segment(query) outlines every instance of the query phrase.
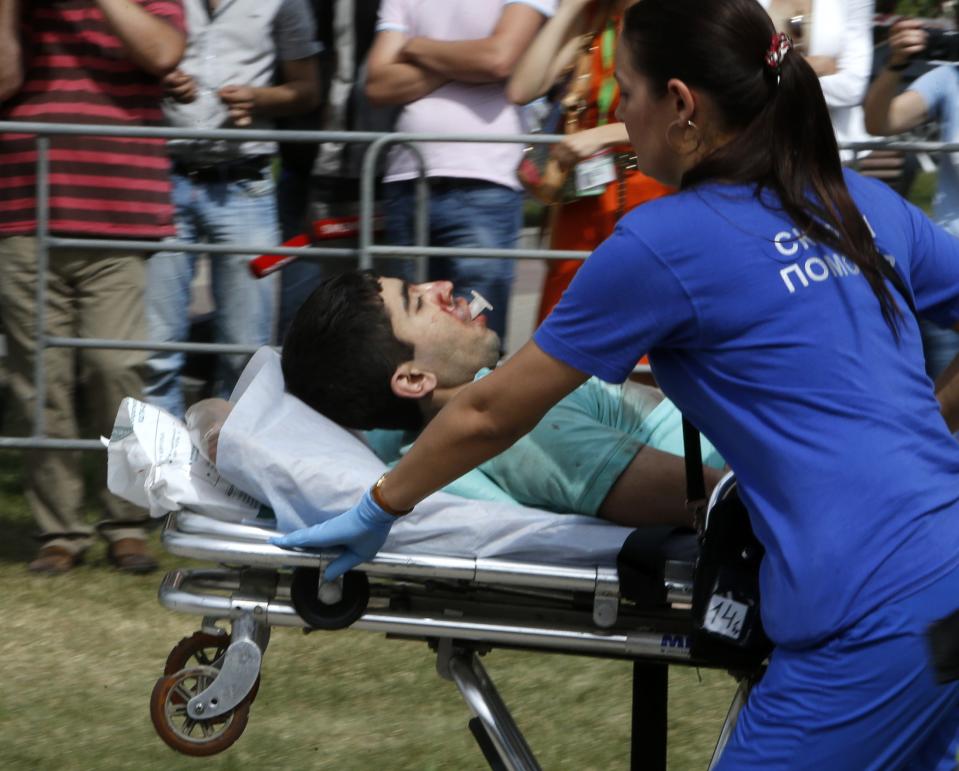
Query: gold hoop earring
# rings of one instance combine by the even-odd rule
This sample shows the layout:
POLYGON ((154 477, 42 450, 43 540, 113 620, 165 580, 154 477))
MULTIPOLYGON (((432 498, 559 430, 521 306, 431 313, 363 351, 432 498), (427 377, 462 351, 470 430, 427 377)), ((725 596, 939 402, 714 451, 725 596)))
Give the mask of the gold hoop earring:
MULTIPOLYGON (((689 152, 687 133, 690 128, 698 130, 698 126, 689 119, 685 125, 677 121, 669 125, 666 132, 666 141, 668 146, 676 153, 682 155, 689 152), (681 137, 678 142, 673 140, 672 135, 675 130, 680 131, 681 137)), ((701 141, 701 138, 697 137, 696 142, 697 148, 701 141)))
POLYGON ((680 130, 681 134, 685 129, 678 123, 672 123, 667 127, 665 136, 666 142, 669 147, 673 152, 678 154, 681 152, 682 144, 682 140, 678 143, 672 139, 675 130, 680 130))

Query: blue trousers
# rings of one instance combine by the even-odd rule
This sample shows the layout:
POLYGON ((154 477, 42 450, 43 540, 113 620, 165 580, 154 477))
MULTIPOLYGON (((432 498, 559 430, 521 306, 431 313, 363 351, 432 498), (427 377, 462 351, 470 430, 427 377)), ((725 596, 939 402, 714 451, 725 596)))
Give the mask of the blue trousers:
MULTIPOLYGON (((522 221, 522 192, 481 180, 440 177, 429 179, 429 246, 515 248, 522 221)), ((487 314, 488 326, 505 338, 508 305, 514 272, 514 261, 495 259, 442 258, 430 260, 429 280, 451 280, 460 292, 467 294, 470 289, 475 289, 485 296, 495 308, 487 314)), ((414 244, 415 181, 385 183, 387 242, 397 245, 410 245, 414 244)))
POLYGON ((959 353, 959 333, 950 328, 943 328, 929 321, 922 319, 920 325, 927 373, 934 381, 959 353))
MULTIPOLYGON (((312 177, 310 169, 283 167, 277 182, 277 205, 282 237, 284 241, 303 233, 310 233, 311 224, 309 215, 312 177)), ((278 341, 282 341, 295 313, 323 279, 323 266, 317 261, 301 259, 290 263, 281 271, 278 319, 278 341)))
POLYGON ((959 682, 941 686, 934 681, 925 635, 928 624, 952 612, 959 604, 959 570, 954 570, 926 589, 873 612, 845 632, 813 648, 802 650, 776 649, 764 677, 750 695, 718 767, 722 771, 736 769, 842 771, 944 771, 956 768, 959 730, 959 682))
MULTIPOLYGON (((273 179, 209 182, 195 182, 180 174, 172 174, 177 239, 188 242, 232 243, 248 245, 276 245, 280 243, 273 179)), ((217 343, 265 345, 272 342, 278 276, 255 279, 248 269, 250 254, 215 254, 210 257, 212 291, 215 304, 214 335, 217 343)), ((189 330, 190 285, 197 268, 197 253, 168 252, 155 253, 148 261, 146 299, 148 332, 151 340, 165 342, 186 341, 189 330)), ((184 399, 180 385, 180 374, 185 361, 184 353, 158 352, 148 359, 148 378, 144 394, 149 402, 178 416, 184 413, 184 399)), ((214 387, 214 396, 228 397, 248 357, 242 356, 219 356, 214 387)))

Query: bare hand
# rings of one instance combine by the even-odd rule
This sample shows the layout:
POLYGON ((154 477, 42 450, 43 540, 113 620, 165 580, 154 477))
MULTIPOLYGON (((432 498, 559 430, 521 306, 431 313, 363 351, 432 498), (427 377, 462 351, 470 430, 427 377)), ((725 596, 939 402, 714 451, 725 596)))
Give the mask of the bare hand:
POLYGON ((215 465, 217 458, 218 440, 224 424, 230 415, 233 405, 228 401, 217 398, 209 398, 198 402, 188 408, 184 416, 191 441, 205 458, 215 465))
POLYGON ((198 88, 195 79, 190 75, 179 69, 178 68, 164 77, 162 82, 166 95, 176 101, 182 103, 188 103, 192 102, 197 98, 198 88))
POLYGON ((218 93, 220 98, 228 108, 230 118, 236 127, 245 127, 251 125, 254 106, 254 89, 247 85, 228 85, 221 88, 218 93))
POLYGON ((589 129, 566 136, 562 142, 553 146, 551 155, 561 166, 565 170, 594 155, 605 147, 605 142, 597 129, 589 129))
POLYGON ((916 19, 900 19, 891 28, 888 41, 890 51, 887 65, 894 66, 906 63, 910 58, 924 49, 926 45, 927 35, 920 20, 916 19))
POLYGON ((16 38, 8 40, 0 40, 0 103, 15 95, 22 88, 23 78, 23 69, 20 44, 16 38))

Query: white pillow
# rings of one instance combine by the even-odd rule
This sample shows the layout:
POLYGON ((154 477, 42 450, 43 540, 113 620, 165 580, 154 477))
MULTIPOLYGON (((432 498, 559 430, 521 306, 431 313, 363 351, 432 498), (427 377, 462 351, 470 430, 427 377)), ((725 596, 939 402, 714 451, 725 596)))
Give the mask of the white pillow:
MULTIPOLYGON (((386 467, 360 438, 306 406, 285 391, 278 352, 264 347, 251 359, 230 399, 236 404, 220 432, 216 466, 223 476, 243 491, 270 505, 276 514, 279 530, 288 531, 321 522, 352 507, 386 467)), ((384 548, 388 551, 459 557, 496 557, 553 564, 614 566, 618 551, 630 530, 590 517, 549 512, 507 503, 470 500, 439 492, 426 499, 394 527, 384 548)))

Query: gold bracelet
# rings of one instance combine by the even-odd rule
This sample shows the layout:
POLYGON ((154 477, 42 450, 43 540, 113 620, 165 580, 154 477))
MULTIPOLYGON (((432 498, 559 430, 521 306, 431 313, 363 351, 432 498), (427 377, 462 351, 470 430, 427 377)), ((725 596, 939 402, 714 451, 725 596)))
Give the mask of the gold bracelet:
POLYGON ((397 510, 386 503, 382 496, 381 486, 389 472, 384 472, 378 480, 374 484, 371 489, 371 497, 378 506, 390 515, 397 517, 403 516, 410 513, 413 509, 413 507, 406 510, 397 510))

